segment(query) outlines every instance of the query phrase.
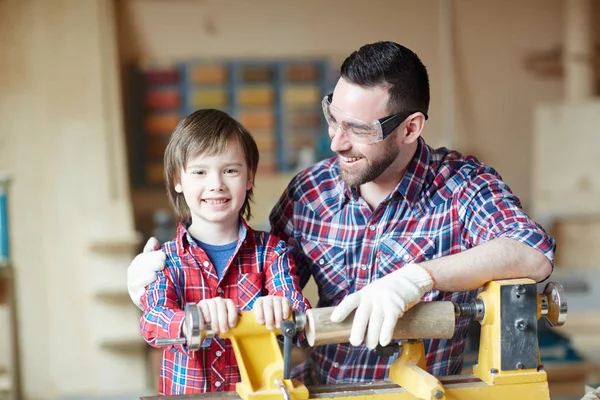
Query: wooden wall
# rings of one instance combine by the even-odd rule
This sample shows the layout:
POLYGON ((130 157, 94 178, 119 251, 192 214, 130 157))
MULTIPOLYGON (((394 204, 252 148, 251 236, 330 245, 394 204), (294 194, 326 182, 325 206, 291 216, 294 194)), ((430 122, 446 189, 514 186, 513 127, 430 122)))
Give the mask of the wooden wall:
POLYGON ((284 57, 327 56, 338 62, 363 44, 379 40, 394 40, 406 45, 418 53, 430 71, 432 92, 430 116, 424 135, 429 142, 437 146, 449 144, 463 151, 475 154, 498 169, 507 181, 527 205, 530 199, 533 107, 537 102, 559 100, 562 96, 562 81, 560 77, 538 75, 528 69, 526 60, 534 54, 559 48, 562 42, 562 18, 564 4, 561 0, 495 1, 455 0, 453 9, 455 41, 449 40, 441 24, 442 1, 378 0, 369 2, 336 0, 327 1, 309 0, 303 2, 301 7, 290 9, 288 3, 275 0, 260 0, 236 3, 236 12, 231 11, 231 3, 214 0, 187 0, 161 1, 127 0, 119 3, 119 36, 123 63, 150 58, 164 59, 222 57, 284 57), (452 45, 455 62, 454 76, 454 122, 444 120, 445 111, 443 101, 447 75, 445 55, 448 42, 452 45))
POLYGON ((0 52, 3 60, 0 64, 0 169, 13 177, 9 201, 10 233, 13 261, 16 272, 24 393, 27 399, 43 399, 73 396, 122 393, 127 390, 140 394, 145 382, 143 354, 136 358, 103 351, 102 344, 109 334, 136 333, 139 339, 139 314, 130 301, 120 309, 98 303, 96 292, 103 290, 124 290, 126 267, 134 253, 107 254, 92 250, 100 244, 113 241, 130 243, 135 240, 132 211, 128 188, 113 7, 110 0, 0 1, 0 52))

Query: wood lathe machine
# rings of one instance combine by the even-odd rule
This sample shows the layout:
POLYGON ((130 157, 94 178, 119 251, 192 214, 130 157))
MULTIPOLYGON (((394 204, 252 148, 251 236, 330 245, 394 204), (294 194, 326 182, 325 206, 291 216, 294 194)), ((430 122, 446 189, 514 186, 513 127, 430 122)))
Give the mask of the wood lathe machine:
MULTIPOLYGON (((535 282, 528 279, 490 281, 471 303, 463 304, 441 301, 417 304, 398 320, 393 338, 403 340, 401 346, 391 347, 388 351, 399 351, 400 355, 390 368, 389 381, 363 383, 307 386, 289 377, 292 344, 298 333, 304 332, 309 346, 348 342, 352 320, 352 315, 341 323, 332 323, 329 318, 333 307, 311 309, 303 313, 297 312, 278 329, 270 330, 257 323, 251 311, 241 312, 238 325, 219 337, 231 339, 241 376, 234 392, 179 396, 186 399, 234 399, 257 400, 291 399, 295 400, 323 398, 332 399, 467 400, 505 400, 511 396, 531 400, 550 400, 546 371, 541 364, 537 333, 539 319, 545 318, 552 327, 564 324, 567 313, 567 304, 561 284, 548 283, 542 293, 538 293, 535 282), (478 359, 471 375, 435 377, 426 371, 423 339, 449 339, 454 335, 456 318, 473 318, 481 323, 481 332, 478 359), (282 334, 284 338, 283 353, 277 338, 282 334)), ((202 330, 198 310, 194 303, 186 306, 184 337, 157 339, 157 345, 185 344, 192 350, 197 350, 213 333, 207 329, 202 330)))

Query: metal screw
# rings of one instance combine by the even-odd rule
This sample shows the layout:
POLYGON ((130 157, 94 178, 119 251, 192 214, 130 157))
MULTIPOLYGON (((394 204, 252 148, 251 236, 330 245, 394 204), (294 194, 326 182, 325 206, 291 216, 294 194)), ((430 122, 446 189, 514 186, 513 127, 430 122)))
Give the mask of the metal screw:
POLYGON ((491 368, 490 370, 490 374, 497 374, 498 372, 499 371, 495 368, 491 368))
POLYGON ((515 286, 515 292, 517 295, 518 296, 524 295, 526 292, 526 288, 522 285, 520 284, 515 286))
POLYGON ((443 398, 444 393, 440 390, 436 390, 433 395, 434 399, 438 399, 438 400, 443 398))
POLYGON ((522 362, 518 362, 516 365, 516 368, 519 369, 524 369, 524 364, 522 362))
POLYGON ((527 325, 526 321, 524 319, 520 318, 515 321, 515 326, 517 330, 523 331, 526 329, 527 325))

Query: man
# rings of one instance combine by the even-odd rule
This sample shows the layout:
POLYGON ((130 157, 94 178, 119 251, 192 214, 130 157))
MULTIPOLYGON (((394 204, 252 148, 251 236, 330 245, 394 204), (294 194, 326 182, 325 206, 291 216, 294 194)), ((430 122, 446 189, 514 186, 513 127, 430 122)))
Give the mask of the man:
MULTIPOLYGON (((475 297, 479 288, 492 279, 529 278, 542 282, 552 271, 555 241, 524 213, 517 198, 493 168, 484 165, 475 158, 442 148, 434 151, 421 137, 429 106, 429 81, 426 69, 416 54, 395 42, 378 42, 361 47, 343 62, 340 78, 333 93, 323 99, 323 111, 328 123, 332 149, 338 156, 320 162, 295 176, 270 215, 273 233, 286 241, 295 259, 302 286, 313 276, 319 291, 319 307, 337 306, 331 320, 340 321, 356 308, 349 344, 329 345, 313 349, 311 360, 295 372, 306 383, 335 383, 379 380, 387 378, 390 365, 398 356, 381 356, 371 349, 389 344, 395 320, 418 301, 450 300, 464 303, 475 297)), ((460 373, 469 321, 458 321, 452 340, 425 340, 427 370, 435 375, 450 375, 460 373)), ((160 255, 151 252, 138 255, 129 268, 128 281, 134 302, 152 277, 154 269, 161 269, 160 255)))

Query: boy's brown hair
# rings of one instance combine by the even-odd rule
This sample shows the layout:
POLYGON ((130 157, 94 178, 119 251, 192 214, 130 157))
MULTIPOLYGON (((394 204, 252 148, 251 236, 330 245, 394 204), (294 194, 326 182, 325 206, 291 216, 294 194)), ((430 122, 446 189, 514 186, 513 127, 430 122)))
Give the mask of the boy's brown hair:
MULTIPOLYGON (((173 131, 165 151, 164 158, 165 178, 168 196, 176 214, 180 220, 187 221, 191 218, 190 211, 185 201, 184 195, 175 191, 175 185, 180 182, 180 172, 186 165, 188 160, 201 154, 215 155, 220 153, 233 144, 238 143, 242 148, 249 171, 252 175, 253 185, 259 160, 259 152, 255 141, 249 131, 240 123, 225 112, 214 109, 203 109, 194 112, 181 120, 173 131)), ((250 201, 252 200, 253 187, 247 191, 245 200, 239 214, 246 219, 251 217, 250 201)))

